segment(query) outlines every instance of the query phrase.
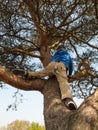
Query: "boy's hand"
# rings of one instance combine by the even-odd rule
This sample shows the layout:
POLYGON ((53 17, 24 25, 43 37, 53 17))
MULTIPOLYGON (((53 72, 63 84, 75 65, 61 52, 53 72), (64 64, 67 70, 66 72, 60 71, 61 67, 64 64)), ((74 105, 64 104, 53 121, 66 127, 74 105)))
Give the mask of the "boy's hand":
POLYGON ((71 79, 71 77, 72 76, 68 75, 68 79, 71 79))

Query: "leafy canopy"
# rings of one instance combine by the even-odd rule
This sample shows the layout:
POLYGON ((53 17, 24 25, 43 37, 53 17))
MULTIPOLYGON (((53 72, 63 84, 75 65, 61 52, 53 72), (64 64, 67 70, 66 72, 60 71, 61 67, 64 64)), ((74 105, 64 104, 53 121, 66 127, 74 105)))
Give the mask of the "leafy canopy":
MULTIPOLYGON (((75 95, 81 97, 85 97, 92 93, 98 85, 97 81, 98 79, 98 66, 97 68, 98 60, 98 21, 96 1, 88 0, 55 0, 57 1, 51 0, 0 0, 0 17, 1 21, 0 28, 0 65, 5 66, 9 71, 15 68, 21 68, 27 70, 33 70, 37 69, 41 67, 41 62, 36 63, 35 58, 39 59, 40 62, 42 57, 40 50, 41 50, 42 45, 41 41, 42 31, 44 35, 45 34, 47 42, 44 40, 42 41, 49 49, 51 56, 58 44, 64 44, 71 55, 73 59, 74 67, 74 74, 79 73, 79 78, 73 81, 71 85, 75 95), (85 58, 87 60, 87 64, 83 63, 85 58), (87 71, 82 71, 84 67, 87 71), (79 67, 80 61, 81 63, 79 67)), ((47 57, 47 55, 44 56, 47 57)))

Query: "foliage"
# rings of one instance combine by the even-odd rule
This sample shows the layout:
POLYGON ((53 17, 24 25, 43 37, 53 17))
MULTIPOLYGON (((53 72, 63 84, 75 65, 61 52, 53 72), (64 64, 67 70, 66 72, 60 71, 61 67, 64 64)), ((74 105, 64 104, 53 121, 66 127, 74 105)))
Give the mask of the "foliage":
POLYGON ((86 58, 88 61, 89 69, 85 75, 85 76, 81 77, 77 80, 74 80, 71 85, 75 95, 79 97, 86 97, 94 91, 98 85, 97 81, 98 79, 98 68, 95 67, 98 63, 98 43, 97 45, 98 37, 98 29, 97 31, 98 25, 98 18, 96 12, 97 12, 96 5, 95 1, 89 0, 69 0, 71 1, 59 0, 55 1, 51 0, 45 1, 47 0, 0 0, 0 17, 1 21, 0 30, 0 65, 4 66, 10 71, 15 68, 21 68, 27 70, 34 70, 37 68, 41 68, 41 63, 36 63, 34 57, 40 60, 42 59, 40 49, 41 45, 45 43, 45 38, 41 44, 41 39, 40 35, 42 35, 42 30, 46 35, 48 40, 47 46, 50 50, 50 55, 59 44, 64 44, 67 48, 73 58, 74 66, 74 75, 78 72, 82 73, 78 69, 78 64, 86 58))
POLYGON ((0 127, 0 130, 6 130, 6 128, 7 127, 4 126, 0 127))
POLYGON ((29 126, 29 122, 27 121, 21 121, 17 120, 15 121, 11 122, 13 123, 8 124, 7 129, 8 130, 27 130, 29 126))
POLYGON ((0 127, 0 130, 45 130, 45 127, 41 125, 39 125, 39 123, 34 122, 30 123, 29 121, 24 121, 16 120, 7 125, 7 127, 0 127))
POLYGON ((45 127, 38 124, 39 123, 32 122, 32 124, 30 126, 28 130, 45 130, 45 127))

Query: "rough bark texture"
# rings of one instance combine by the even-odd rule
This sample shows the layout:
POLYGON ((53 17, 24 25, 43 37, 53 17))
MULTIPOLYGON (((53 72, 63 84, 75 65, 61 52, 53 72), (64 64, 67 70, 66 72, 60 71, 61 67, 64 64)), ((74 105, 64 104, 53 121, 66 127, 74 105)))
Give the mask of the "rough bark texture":
POLYGON ((56 79, 49 79, 46 84, 45 86, 44 93, 44 114, 45 118, 46 130, 98 130, 98 90, 92 95, 87 99, 84 102, 76 111, 71 111, 66 108, 62 102, 60 98, 59 87, 58 88, 58 83, 56 79))

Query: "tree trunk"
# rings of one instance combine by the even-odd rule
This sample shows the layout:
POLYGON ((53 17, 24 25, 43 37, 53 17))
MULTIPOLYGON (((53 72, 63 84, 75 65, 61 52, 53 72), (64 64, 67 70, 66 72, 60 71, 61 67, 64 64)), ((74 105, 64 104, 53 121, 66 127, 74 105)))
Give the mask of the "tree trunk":
POLYGON ((44 94, 44 114, 45 120, 46 130, 98 130, 98 90, 92 95, 83 102, 83 103, 77 110, 73 111, 67 109, 64 105, 60 98, 60 93, 58 83, 56 79, 54 78, 52 78, 48 80, 45 86, 45 88, 43 92, 44 94))

